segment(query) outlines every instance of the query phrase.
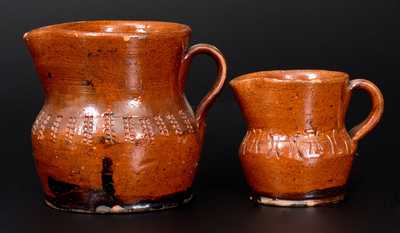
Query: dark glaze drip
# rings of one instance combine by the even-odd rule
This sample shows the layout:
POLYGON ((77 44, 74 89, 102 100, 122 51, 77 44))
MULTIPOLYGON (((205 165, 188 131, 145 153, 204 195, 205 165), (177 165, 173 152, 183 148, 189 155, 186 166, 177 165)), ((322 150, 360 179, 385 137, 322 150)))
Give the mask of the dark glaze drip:
POLYGON ((103 168, 101 173, 102 185, 103 189, 112 199, 116 200, 115 195, 114 197, 115 191, 114 187, 113 178, 112 179, 113 172, 112 165, 113 163, 111 159, 107 157, 106 156, 103 160, 102 164, 103 168))

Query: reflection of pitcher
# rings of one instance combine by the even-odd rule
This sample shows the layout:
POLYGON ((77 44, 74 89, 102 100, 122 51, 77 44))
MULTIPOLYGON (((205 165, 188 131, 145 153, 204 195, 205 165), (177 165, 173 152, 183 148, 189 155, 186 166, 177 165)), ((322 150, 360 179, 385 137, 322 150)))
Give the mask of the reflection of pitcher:
POLYGON ((203 138, 205 114, 222 87, 226 76, 226 65, 222 54, 213 46, 201 44, 188 48, 191 30, 188 26, 174 23, 137 21, 89 21, 55 25, 36 29, 26 34, 24 38, 34 60, 46 97, 45 103, 34 124, 32 131, 32 140, 37 168, 44 190, 46 201, 51 206, 62 209, 83 212, 114 213, 169 208, 187 202, 191 197, 190 189, 196 170, 203 138), (194 115, 184 95, 184 82, 189 65, 193 56, 201 53, 208 53, 218 62, 219 70, 217 82, 207 96, 203 99, 194 115))
POLYGON ((359 140, 377 124, 383 111, 383 98, 381 93, 375 85, 366 80, 353 80, 349 83, 347 74, 340 72, 317 70, 291 70, 287 71, 272 71, 252 73, 234 79, 230 83, 248 124, 248 130, 240 149, 240 158, 246 179, 254 194, 253 198, 259 203, 285 206, 300 205, 309 206, 340 201, 344 198, 343 191, 346 184, 351 167, 354 154, 359 140), (365 90, 371 95, 373 108, 367 119, 362 123, 351 130, 349 135, 344 125, 344 120, 352 90, 358 88, 365 90))

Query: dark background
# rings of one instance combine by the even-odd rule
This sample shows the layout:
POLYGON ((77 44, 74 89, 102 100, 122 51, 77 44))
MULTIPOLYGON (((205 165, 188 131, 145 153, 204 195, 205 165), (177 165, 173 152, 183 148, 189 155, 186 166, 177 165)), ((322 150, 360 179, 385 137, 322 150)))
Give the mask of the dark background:
MULTIPOLYGON (((280 0, 258 1, 200 1, 178 0, 160 1, 140 0, 89 0, 41 1, 1 0, 0 69, 1 120, 0 131, 1 149, 0 232, 75 232, 276 232, 400 232, 400 190, 398 158, 398 116, 400 49, 400 4, 397 0, 385 1, 366 0, 362 1, 296 1, 280 0), (31 155, 30 128, 43 102, 43 95, 29 54, 22 41, 23 33, 39 26, 86 19, 135 19, 173 21, 188 24, 193 28, 192 44, 202 42, 214 44, 224 53, 229 64, 228 79, 249 72, 271 69, 300 68, 319 68, 346 71, 354 78, 369 79, 380 87, 385 97, 385 111, 382 121, 373 132, 361 141, 351 177, 346 201, 335 206, 297 209, 270 207, 257 207, 247 199, 248 191, 241 172, 237 151, 245 132, 245 125, 231 91, 227 84, 208 116, 208 127, 198 174, 195 184, 196 198, 192 203, 179 209, 152 213, 116 216, 85 215, 64 213, 47 208, 42 201, 41 191, 31 155)), ((199 56, 194 59, 188 79, 186 93, 194 107, 210 87, 216 74, 214 62, 206 56, 199 56)), ((347 118, 348 129, 362 121, 369 112, 370 104, 367 93, 356 92, 353 96, 347 118)))

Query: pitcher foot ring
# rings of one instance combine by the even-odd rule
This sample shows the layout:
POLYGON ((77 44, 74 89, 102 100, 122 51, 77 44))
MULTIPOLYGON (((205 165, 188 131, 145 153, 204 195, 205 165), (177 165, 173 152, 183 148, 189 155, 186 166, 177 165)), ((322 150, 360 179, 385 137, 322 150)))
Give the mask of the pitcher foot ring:
POLYGON ((47 198, 44 199, 46 205, 54 209, 63 211, 80 213, 95 214, 118 214, 135 213, 155 211, 164 210, 179 207, 188 203, 194 198, 192 192, 186 191, 169 197, 158 200, 150 201, 143 201, 133 204, 124 205, 120 205, 116 204, 111 206, 104 205, 100 205, 93 208, 78 207, 74 206, 69 206, 53 202, 47 198))
POLYGON ((328 197, 311 199, 297 200, 282 199, 278 198, 273 198, 265 196, 257 196, 259 195, 250 196, 250 200, 252 200, 259 204, 266 205, 285 207, 308 207, 326 205, 338 203, 344 199, 344 194, 339 194, 339 195, 328 197))

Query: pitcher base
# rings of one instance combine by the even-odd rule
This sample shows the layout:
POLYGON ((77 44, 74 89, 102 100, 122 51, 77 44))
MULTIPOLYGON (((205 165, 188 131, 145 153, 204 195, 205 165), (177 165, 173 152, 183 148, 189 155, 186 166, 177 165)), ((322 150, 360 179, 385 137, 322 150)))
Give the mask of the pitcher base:
POLYGON ((85 208, 83 205, 82 208, 75 206, 71 208, 65 205, 61 205, 55 202, 45 198, 46 205, 54 209, 71 212, 93 214, 120 214, 146 212, 163 210, 178 207, 188 203, 193 199, 193 195, 191 191, 185 191, 187 192, 178 193, 162 199, 158 200, 141 201, 137 203, 129 205, 118 205, 118 204, 111 206, 104 205, 100 205, 94 208, 85 208))
POLYGON ((259 204, 275 206, 288 207, 308 207, 326 205, 338 203, 344 199, 344 194, 339 194, 339 195, 321 198, 310 199, 298 200, 294 200, 275 198, 264 196, 260 196, 256 195, 250 196, 250 200, 252 200, 259 204))

